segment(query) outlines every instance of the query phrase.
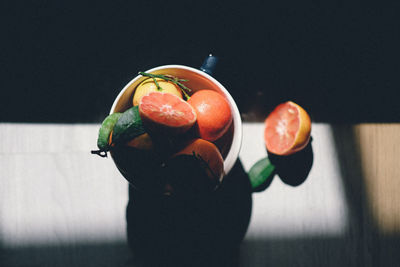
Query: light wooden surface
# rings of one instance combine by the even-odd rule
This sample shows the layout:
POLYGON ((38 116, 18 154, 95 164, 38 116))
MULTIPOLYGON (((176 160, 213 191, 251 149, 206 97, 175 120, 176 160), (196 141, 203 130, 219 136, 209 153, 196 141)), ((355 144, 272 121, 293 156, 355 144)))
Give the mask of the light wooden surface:
MULTIPOLYGON (((312 133, 313 164, 307 179, 299 186, 286 185, 277 175, 265 191, 253 194, 253 207, 249 228, 241 247, 239 266, 397 266, 400 261, 400 221, 399 180, 400 124, 331 125, 314 122, 312 133)), ((110 159, 105 159, 91 155, 90 150, 95 148, 98 125, 90 124, 65 125, 49 124, 3 124, 0 128, 0 266, 136 266, 126 244, 125 209, 128 198, 127 183, 118 172, 110 159)), ((262 139, 263 124, 258 123, 244 123, 244 137, 240 158, 246 171, 259 159, 266 155, 262 139)))
POLYGON ((400 232, 400 137, 400 124, 371 124, 369 125, 357 125, 354 129, 354 135, 358 145, 362 168, 362 174, 366 182, 366 191, 368 198, 367 200, 376 224, 381 232, 387 234, 395 234, 400 232))

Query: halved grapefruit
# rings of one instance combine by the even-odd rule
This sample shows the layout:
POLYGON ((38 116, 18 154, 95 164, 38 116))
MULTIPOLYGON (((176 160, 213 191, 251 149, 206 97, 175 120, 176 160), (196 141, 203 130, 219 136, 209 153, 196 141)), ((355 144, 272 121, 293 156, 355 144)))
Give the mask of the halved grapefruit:
POLYGON ((140 99, 139 104, 139 112, 144 125, 151 135, 152 132, 166 134, 181 134, 189 130, 194 124, 196 122, 197 116, 191 105, 177 96, 169 93, 161 92, 151 92, 140 99))
POLYGON ((290 155, 303 149, 308 143, 310 139, 311 127, 311 120, 308 114, 302 107, 291 101, 288 101, 277 106, 268 116, 265 121, 264 140, 268 152, 278 155, 290 155))

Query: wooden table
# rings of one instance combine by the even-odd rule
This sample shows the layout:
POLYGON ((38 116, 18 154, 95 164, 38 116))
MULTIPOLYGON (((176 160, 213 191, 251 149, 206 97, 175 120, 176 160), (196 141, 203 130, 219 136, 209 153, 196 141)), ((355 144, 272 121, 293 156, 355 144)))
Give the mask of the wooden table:
MULTIPOLYGON (((250 224, 241 248, 238 266, 397 266, 400 261, 400 185, 399 156, 400 148, 400 124, 379 124, 333 125, 322 123, 314 123, 312 133, 313 163, 307 179, 297 186, 290 185, 277 176, 266 190, 252 195, 253 203, 250 224)), ((1 123, 0 131, 0 266, 137 266, 127 245, 126 234, 125 210, 128 198, 128 185, 117 170, 111 159, 105 159, 91 155, 90 150, 95 148, 98 124, 17 124, 1 123)), ((259 159, 267 155, 262 140, 263 125, 259 123, 243 123, 244 136, 240 159, 246 171, 259 159)))

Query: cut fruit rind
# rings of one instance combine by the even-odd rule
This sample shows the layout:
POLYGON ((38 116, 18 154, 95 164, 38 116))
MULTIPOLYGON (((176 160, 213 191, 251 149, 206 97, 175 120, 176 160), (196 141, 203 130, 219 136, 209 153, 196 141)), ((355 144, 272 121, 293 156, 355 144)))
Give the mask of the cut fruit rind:
POLYGON ((303 149, 309 142, 311 130, 311 119, 304 109, 292 101, 288 101, 277 106, 268 116, 265 121, 264 140, 268 152, 278 155, 290 155, 303 149))

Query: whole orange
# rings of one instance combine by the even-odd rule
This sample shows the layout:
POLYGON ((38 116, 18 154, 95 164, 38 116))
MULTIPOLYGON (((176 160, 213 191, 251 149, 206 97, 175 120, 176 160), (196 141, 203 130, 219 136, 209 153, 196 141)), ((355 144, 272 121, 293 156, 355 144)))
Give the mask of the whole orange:
POLYGON ((210 141, 214 141, 221 137, 227 131, 229 127, 232 122, 232 114, 230 105, 227 99, 223 96, 215 91, 211 90, 199 90, 192 95, 188 101, 189 104, 194 108, 197 115, 197 128, 200 138, 210 141))

